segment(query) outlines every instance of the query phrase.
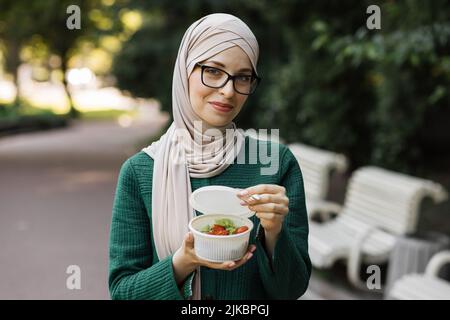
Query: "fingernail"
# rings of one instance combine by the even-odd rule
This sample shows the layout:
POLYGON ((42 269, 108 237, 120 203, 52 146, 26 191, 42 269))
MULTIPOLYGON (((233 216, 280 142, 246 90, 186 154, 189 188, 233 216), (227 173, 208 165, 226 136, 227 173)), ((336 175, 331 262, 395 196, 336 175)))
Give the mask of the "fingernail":
POLYGON ((243 190, 240 192, 239 193, 240 196, 244 196, 248 194, 248 191, 247 190, 243 190))
POLYGON ((247 203, 243 201, 241 201, 240 204, 243 205, 247 205, 247 203))
POLYGON ((251 196, 251 199, 253 199, 258 201, 262 198, 257 194, 255 194, 251 196))
POLYGON ((250 253, 247 258, 248 261, 253 255, 254 254, 250 253))
POLYGON ((256 249, 256 247, 253 247, 249 250, 252 252, 254 252, 256 249))

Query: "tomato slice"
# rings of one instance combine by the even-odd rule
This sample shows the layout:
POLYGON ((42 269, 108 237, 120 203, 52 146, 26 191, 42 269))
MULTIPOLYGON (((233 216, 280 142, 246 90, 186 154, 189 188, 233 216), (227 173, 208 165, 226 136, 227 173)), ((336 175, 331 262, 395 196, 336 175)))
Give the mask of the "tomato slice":
POLYGON ((237 230, 236 228, 235 234, 243 233, 244 232, 248 230, 249 228, 246 226, 243 226, 239 227, 237 230))
POLYGON ((227 230, 223 229, 224 230, 218 229, 213 229, 207 234, 214 235, 229 235, 227 230))
POLYGON ((212 228, 213 231, 219 231, 226 230, 225 227, 222 226, 217 224, 214 224, 212 228))
POLYGON ((228 231, 226 230, 221 230, 217 232, 216 235, 228 235, 228 231))

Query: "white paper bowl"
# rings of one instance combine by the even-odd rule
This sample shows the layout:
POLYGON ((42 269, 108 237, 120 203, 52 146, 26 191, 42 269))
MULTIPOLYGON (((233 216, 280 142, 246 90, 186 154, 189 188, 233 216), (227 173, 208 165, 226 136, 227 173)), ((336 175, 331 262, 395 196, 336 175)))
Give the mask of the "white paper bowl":
POLYGON ((253 222, 247 218, 233 215, 219 214, 209 214, 195 217, 189 222, 189 228, 194 237, 194 248, 196 255, 200 258, 213 262, 218 262, 233 261, 241 259, 246 252, 248 247, 250 234, 254 226, 253 222), (223 218, 230 219, 237 226, 247 226, 249 229, 243 233, 225 236, 211 235, 201 232, 200 230, 207 225, 213 225, 217 219, 225 219, 223 218))

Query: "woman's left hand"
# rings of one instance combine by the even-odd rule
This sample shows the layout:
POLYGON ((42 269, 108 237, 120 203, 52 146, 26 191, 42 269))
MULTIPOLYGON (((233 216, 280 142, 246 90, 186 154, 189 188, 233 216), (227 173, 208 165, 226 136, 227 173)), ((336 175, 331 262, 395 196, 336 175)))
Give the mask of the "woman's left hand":
POLYGON ((260 222, 266 233, 275 236, 279 234, 282 228, 283 221, 289 210, 288 206, 289 204, 289 199, 286 195, 286 189, 282 186, 271 184, 262 184, 243 189, 237 196, 242 200, 241 205, 248 205, 249 209, 256 212, 256 216, 260 219, 260 222))

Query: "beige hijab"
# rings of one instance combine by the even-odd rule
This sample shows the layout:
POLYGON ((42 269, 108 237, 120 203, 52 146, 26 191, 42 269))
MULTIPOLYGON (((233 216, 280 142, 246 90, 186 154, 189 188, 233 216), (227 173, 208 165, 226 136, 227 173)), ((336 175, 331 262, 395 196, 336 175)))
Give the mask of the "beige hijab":
MULTIPOLYGON (((259 52, 258 43, 253 33, 244 22, 234 16, 227 14, 211 14, 200 19, 192 24, 185 33, 180 46, 174 70, 172 94, 172 108, 174 121, 164 135, 157 141, 143 149, 154 161, 152 197, 152 216, 153 236, 158 256, 160 260, 174 253, 182 245, 183 239, 188 231, 188 223, 196 215, 189 203, 189 198, 192 192, 191 188, 190 177, 199 178, 206 178, 218 175, 224 171, 239 153, 244 141, 244 137, 232 122, 223 127, 216 127, 216 133, 202 133, 193 122, 202 120, 195 114, 189 98, 188 79, 196 64, 205 60, 233 46, 238 46, 247 54, 255 71, 259 52), (232 136, 225 136, 225 132, 232 132, 232 136), (203 154, 198 158, 199 152, 203 154)), ((194 281, 193 299, 200 299, 200 277, 198 269, 194 281)), ((212 129, 207 123, 202 122, 203 128, 212 129)))

